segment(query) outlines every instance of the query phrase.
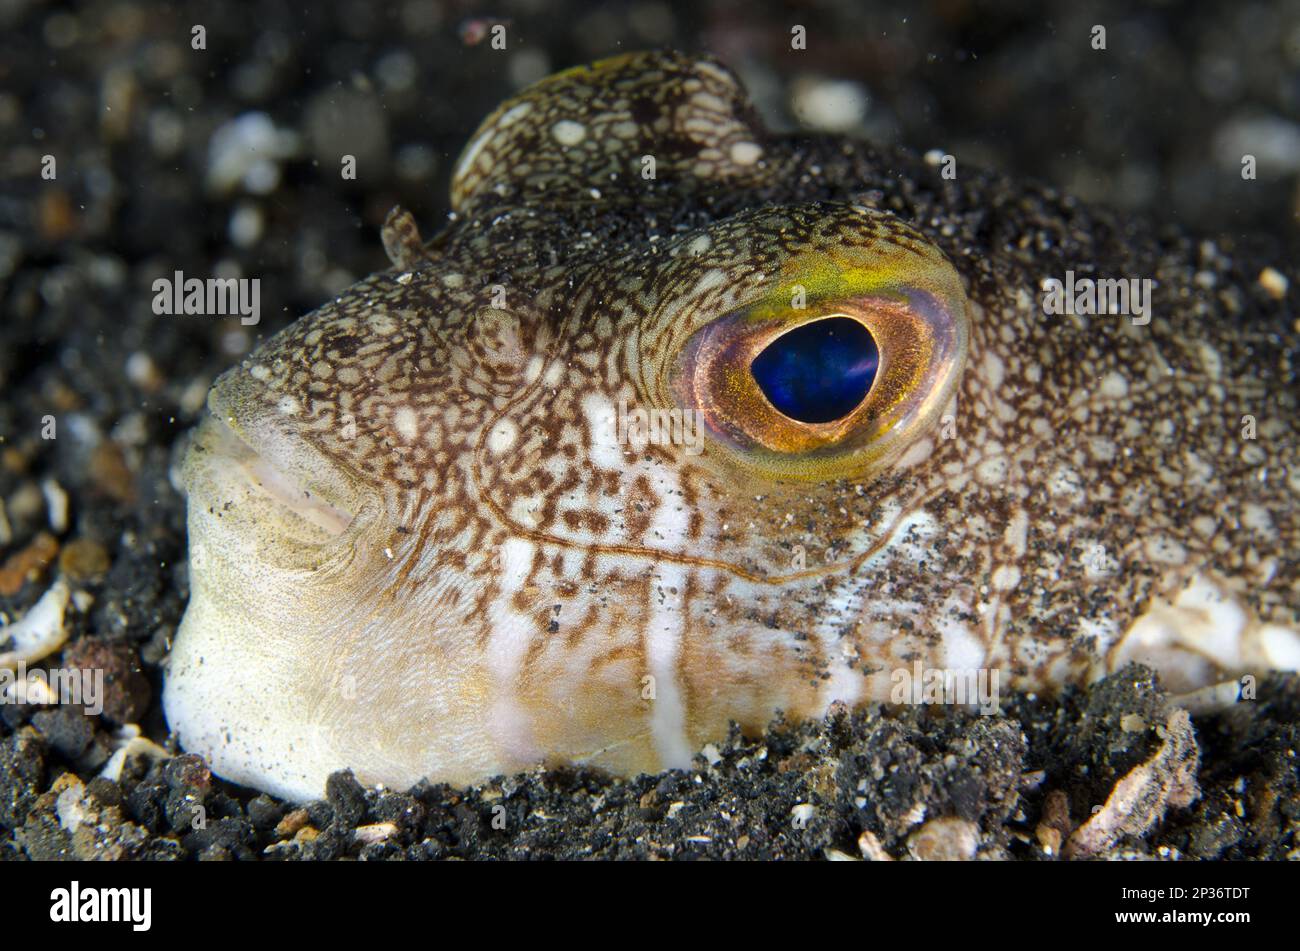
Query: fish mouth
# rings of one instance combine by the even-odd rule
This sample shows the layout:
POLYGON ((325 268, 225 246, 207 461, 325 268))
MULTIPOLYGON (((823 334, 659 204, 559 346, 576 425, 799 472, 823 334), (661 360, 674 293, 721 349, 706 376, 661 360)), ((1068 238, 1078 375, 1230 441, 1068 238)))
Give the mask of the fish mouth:
POLYGON ((324 493, 319 486, 322 467, 315 470, 315 477, 307 484, 295 470, 300 467, 284 464, 285 453, 303 453, 303 447, 287 448, 288 440, 270 440, 257 449, 226 419, 211 414, 203 423, 203 448, 212 455, 206 461, 212 473, 256 489, 283 514, 297 518, 335 538, 342 536, 355 520, 356 513, 338 502, 338 493, 324 493))
POLYGON ((209 411, 187 444, 179 475, 194 510, 223 521, 229 529, 244 528, 261 537, 274 530, 280 540, 316 547, 337 541, 363 521, 357 517, 368 508, 360 480, 313 442, 305 426, 269 395, 238 376, 227 376, 218 381, 208 396, 209 411))

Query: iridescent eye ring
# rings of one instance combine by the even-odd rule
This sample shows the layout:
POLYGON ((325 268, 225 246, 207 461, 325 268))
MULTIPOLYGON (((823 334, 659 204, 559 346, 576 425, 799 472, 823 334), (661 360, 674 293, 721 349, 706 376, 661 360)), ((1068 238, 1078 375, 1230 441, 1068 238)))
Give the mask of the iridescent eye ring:
POLYGON ((715 444, 736 461, 778 477, 812 480, 861 475, 888 463, 931 427, 951 397, 965 361, 969 338, 965 297, 956 273, 941 255, 899 251, 891 267, 840 271, 820 269, 816 295, 809 295, 803 307, 782 306, 785 288, 703 325, 683 344, 672 373, 674 396, 680 406, 698 409, 715 444))

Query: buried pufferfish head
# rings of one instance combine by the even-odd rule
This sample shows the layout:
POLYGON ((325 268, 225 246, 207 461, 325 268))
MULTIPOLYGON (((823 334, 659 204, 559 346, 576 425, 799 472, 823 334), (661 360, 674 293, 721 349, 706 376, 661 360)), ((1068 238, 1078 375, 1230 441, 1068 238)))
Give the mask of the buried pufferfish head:
MULTIPOLYGON (((892 671, 902 666, 1001 667, 1016 684, 1041 686, 1085 679, 1130 656, 1117 650, 1134 616, 1071 593, 1060 564, 1032 564, 1030 514, 1042 492, 1025 452, 1052 471, 1062 434, 1025 425, 1055 412, 1033 380, 1064 405, 1082 390, 1036 319, 1000 296, 968 301, 955 240, 943 251, 911 224, 855 201, 874 155, 860 146, 773 138, 760 126, 733 76, 711 59, 636 53, 550 77, 501 106, 470 139, 452 178, 453 223, 424 247, 406 215, 392 216, 383 236, 397 268, 368 278, 268 341, 217 381, 182 465, 189 502, 192 597, 169 663, 165 711, 184 748, 203 754, 221 776, 298 800, 320 795, 329 772, 351 767, 362 781, 404 788, 423 778, 462 784, 542 763, 583 762, 624 774, 680 766, 734 722, 758 730, 777 712, 818 716, 832 703, 888 699, 892 671), (941 433, 963 405, 959 438, 941 433), (1040 612, 1044 584, 1061 600, 1040 612)), ((1148 656, 1200 687, 1234 665, 1183 664, 1175 646, 1148 656)), ((1258 656, 1289 647, 1277 624, 1276 642, 1248 641, 1258 656)), ((1123 370, 1123 347, 1097 356, 1101 370, 1123 370)), ((1058 504, 1083 523, 1086 512, 1067 498, 1058 504)), ((1176 591, 1192 574, 1159 582, 1176 591)))

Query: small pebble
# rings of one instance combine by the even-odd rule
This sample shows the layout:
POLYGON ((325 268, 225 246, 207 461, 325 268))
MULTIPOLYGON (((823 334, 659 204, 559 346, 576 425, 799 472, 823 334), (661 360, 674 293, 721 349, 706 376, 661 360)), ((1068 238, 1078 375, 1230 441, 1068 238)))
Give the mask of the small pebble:
POLYGON ((26 547, 8 558, 0 568, 0 595, 11 597, 17 594, 26 582, 38 580, 46 569, 59 554, 59 542, 47 532, 42 531, 38 533, 26 547))
POLYGON ((1145 730, 1147 726, 1145 719, 1141 716, 1134 713, 1123 715, 1120 720, 1120 728, 1126 732, 1141 732, 1145 730))
POLYGON ((799 827, 806 826, 809 821, 814 817, 816 811, 814 805, 807 803, 800 803, 793 807, 791 811, 792 818, 799 827))
POLYGON ((151 356, 147 352, 137 351, 128 356, 125 366, 125 372, 128 379, 136 386, 146 392, 155 392, 162 386, 163 378, 151 356))
POLYGON ((298 808, 285 815, 276 826, 274 831, 278 838, 289 838, 293 837, 306 826, 309 820, 309 816, 306 808, 298 808))
POLYGON ((1271 267, 1265 267, 1258 276, 1258 283, 1273 300, 1283 300, 1289 288, 1289 281, 1282 273, 1271 267))
POLYGON ((64 664, 71 669, 99 672, 103 678, 102 714, 105 719, 120 725, 138 722, 147 711, 153 695, 152 685, 145 674, 139 657, 134 647, 120 643, 112 643, 95 638, 81 638, 67 647, 64 657, 64 664))
POLYGON ((42 481, 41 487, 45 498, 50 528, 56 535, 60 535, 67 531, 68 525, 68 509, 69 505, 67 492, 53 478, 48 478, 42 481))
POLYGON ((132 502, 135 492, 134 477, 119 446, 110 440, 105 440, 96 447, 91 456, 90 467, 90 475, 97 488, 113 499, 125 503, 132 502))
POLYGON ((110 565, 110 559, 105 547, 93 540, 86 538, 80 538, 74 540, 64 547, 59 558, 60 570, 72 581, 82 581, 101 576, 107 571, 110 565))
POLYGON ((944 817, 930 820, 908 838, 908 850, 915 859, 923 861, 965 861, 974 858, 979 842, 978 828, 972 822, 956 817, 944 817))
POLYGON ((801 78, 794 82, 792 90, 792 111, 808 127, 822 131, 841 132, 860 126, 867 113, 870 102, 870 97, 865 87, 857 82, 819 78, 801 78))
POLYGON ((365 845, 385 841, 397 833, 397 826, 390 822, 383 822, 355 827, 354 838, 360 844, 365 845))
POLYGON ((893 857, 886 851, 876 835, 869 830, 864 830, 859 837, 857 845, 863 858, 872 861, 893 861, 893 857))

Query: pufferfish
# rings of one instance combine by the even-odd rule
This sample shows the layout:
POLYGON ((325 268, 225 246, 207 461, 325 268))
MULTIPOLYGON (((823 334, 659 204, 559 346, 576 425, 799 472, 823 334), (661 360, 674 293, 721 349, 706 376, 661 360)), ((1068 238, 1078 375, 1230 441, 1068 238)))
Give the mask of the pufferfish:
POLYGON ((452 175, 450 223, 425 244, 408 213, 392 213, 382 235, 393 264, 271 338, 217 380, 180 468, 187 495, 192 594, 167 665, 164 712, 180 743, 227 779, 299 801, 320 795, 330 772, 350 767, 362 782, 405 788, 423 779, 464 784, 541 765, 582 764, 626 775, 684 766, 731 724, 757 732, 775 716, 819 717, 833 704, 890 702, 902 670, 997 671, 1005 689, 1040 691, 1093 680, 1133 660, 1151 664, 1175 692, 1205 691, 1242 675, 1300 668, 1300 436, 1292 313, 1216 246, 1160 237, 1042 189, 836 138, 779 137, 765 130, 732 73, 709 57, 638 52, 550 76, 500 106, 471 137, 452 175), (1067 275, 1154 282, 1149 321, 1112 313, 1047 313, 1042 287, 1067 275))

